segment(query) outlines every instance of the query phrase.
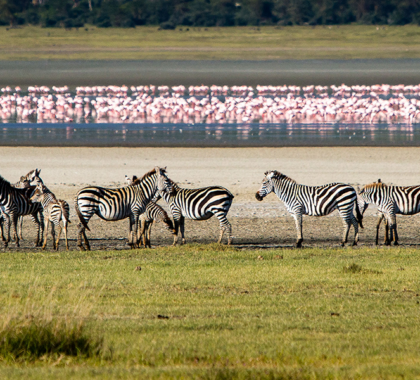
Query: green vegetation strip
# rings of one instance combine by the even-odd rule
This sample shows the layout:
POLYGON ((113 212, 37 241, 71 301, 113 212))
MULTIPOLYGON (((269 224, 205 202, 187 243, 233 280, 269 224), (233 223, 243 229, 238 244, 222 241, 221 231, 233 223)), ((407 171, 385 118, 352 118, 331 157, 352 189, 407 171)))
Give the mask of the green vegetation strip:
MULTIPOLYGON (((48 379, 99 378, 200 378, 209 379, 252 378, 312 379, 341 378, 346 379, 411 378, 420 376, 420 352, 418 346, 420 339, 420 295, 418 250, 410 248, 382 248, 275 250, 246 251, 215 245, 188 245, 181 247, 126 251, 1 253, 0 261, 0 378, 48 379), (5 332, 21 331, 21 326, 50 326, 62 342, 80 342, 79 348, 31 353, 21 349, 19 355, 4 343, 5 332)), ((21 343, 38 339, 36 332, 28 335, 21 343)))
POLYGON ((12 29, 4 27, 0 27, 0 60, 77 59, 115 59, 119 60, 132 59, 187 60, 191 59, 202 60, 220 59, 233 60, 309 59, 362 59, 385 58, 420 58, 420 27, 415 25, 393 26, 346 25, 342 26, 239 27, 209 28, 179 27, 175 30, 160 30, 156 27, 138 27, 134 29, 98 28, 90 26, 68 30, 30 26, 12 29))

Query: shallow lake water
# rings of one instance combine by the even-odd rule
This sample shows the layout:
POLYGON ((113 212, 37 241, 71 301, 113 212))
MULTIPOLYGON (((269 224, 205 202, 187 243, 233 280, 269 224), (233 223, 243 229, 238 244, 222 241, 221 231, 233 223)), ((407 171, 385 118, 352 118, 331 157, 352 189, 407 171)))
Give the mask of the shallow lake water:
POLYGON ((16 124, 11 123, 0 125, 0 144, 4 146, 157 146, 235 147, 240 146, 269 146, 273 147, 290 146, 420 146, 420 125, 354 124, 263 124, 256 123, 240 124, 133 124, 31 124, 16 124))

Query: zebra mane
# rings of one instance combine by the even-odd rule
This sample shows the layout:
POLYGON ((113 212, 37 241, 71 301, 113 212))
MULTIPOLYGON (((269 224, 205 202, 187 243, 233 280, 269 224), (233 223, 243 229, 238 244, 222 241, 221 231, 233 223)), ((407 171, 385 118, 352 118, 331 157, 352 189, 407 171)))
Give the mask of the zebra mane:
POLYGON ((280 171, 274 170, 269 170, 271 171, 266 171, 265 174, 267 176, 272 173, 272 177, 271 178, 281 179, 285 179, 289 181, 289 182, 296 183, 296 181, 284 174, 279 172, 280 171))
POLYGON ((5 178, 0 175, 0 184, 2 184, 7 188, 12 188, 12 186, 10 182, 5 179, 5 178))
POLYGON ((373 182, 375 183, 368 184, 363 187, 361 191, 362 192, 366 190, 373 189, 380 189, 385 188, 388 186, 384 183, 380 182, 373 182))
MULTIPOLYGON (((131 186, 133 186, 137 185, 141 182, 146 178, 154 174, 156 174, 156 169, 152 169, 152 170, 143 175, 141 178, 137 178, 132 182, 131 186)), ((166 173, 166 169, 162 168, 159 169, 164 173, 166 173)))

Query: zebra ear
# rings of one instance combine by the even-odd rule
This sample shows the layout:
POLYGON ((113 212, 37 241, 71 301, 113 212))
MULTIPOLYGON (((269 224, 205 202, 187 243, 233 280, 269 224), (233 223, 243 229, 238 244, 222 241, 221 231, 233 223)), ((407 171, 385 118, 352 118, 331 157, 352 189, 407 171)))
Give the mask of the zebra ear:
POLYGON ((132 181, 135 181, 139 178, 135 175, 132 176, 132 181))
POLYGON ((41 169, 35 169, 35 176, 39 176, 39 175, 41 171, 41 169))
POLYGON ((160 168, 161 167, 156 166, 155 169, 156 174, 159 176, 161 175, 160 168))
POLYGON ((382 179, 378 179, 377 183, 382 183, 381 180, 382 179))

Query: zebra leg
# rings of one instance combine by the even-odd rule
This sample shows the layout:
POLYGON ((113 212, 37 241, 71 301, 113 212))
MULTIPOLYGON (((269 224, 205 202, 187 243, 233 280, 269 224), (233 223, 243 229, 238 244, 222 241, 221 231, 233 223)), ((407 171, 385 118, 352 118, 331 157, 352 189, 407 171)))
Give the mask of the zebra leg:
POLYGON ((394 245, 398 245, 398 239, 397 230, 396 219, 395 214, 390 214, 392 215, 388 215, 389 233, 389 246, 393 240, 394 241, 394 245))
POLYGON ((227 219, 226 214, 227 213, 223 210, 220 211, 215 213, 216 217, 219 219, 220 227, 220 234, 218 243, 220 244, 222 241, 223 236, 225 231, 227 231, 228 235, 228 245, 231 245, 232 241, 232 230, 231 225, 227 219))
POLYGON ((1 240, 4 242, 6 240, 4 236, 4 229, 3 231, 4 223, 4 219, 3 215, 0 215, 0 224, 1 240))
POLYGON ((3 226, 4 224, 4 230, 5 236, 4 243, 4 247, 7 248, 10 241, 10 229, 11 219, 10 215, 6 214, 3 214, 4 221, 3 226))
POLYGON ((23 216, 19 216, 18 221, 18 232, 20 240, 24 240, 22 234, 23 220, 23 216))
POLYGON ((153 221, 148 224, 145 234, 146 232, 146 238, 145 247, 151 248, 151 231, 153 223, 153 221))
POLYGON ((67 227, 68 225, 67 220, 64 220, 63 223, 64 234, 65 238, 66 250, 69 250, 68 240, 67 233, 67 227))
POLYGON ((296 248, 301 248, 302 246, 303 239, 302 230, 302 215, 299 211, 299 213, 292 214, 292 215, 295 220, 297 235, 296 248))
MULTIPOLYGON (((58 252, 59 246, 59 242, 62 230, 61 225, 59 224, 57 225, 58 231, 57 237, 55 241, 56 242, 55 244, 55 248, 58 252)), ((51 224, 54 225, 54 223, 51 224)))
POLYGON ((353 225, 355 231, 354 240, 352 245, 355 246, 356 246, 359 240, 359 234, 358 229, 359 225, 357 219, 352 215, 353 216, 351 222, 353 225))
POLYGON ((11 219, 13 231, 13 235, 15 238, 16 247, 20 247, 19 241, 19 237, 17 233, 17 226, 18 216, 15 214, 13 214, 11 219))
POLYGON ((145 231, 147 228, 147 223, 145 220, 141 221, 140 219, 139 224, 139 233, 138 235, 139 245, 141 245, 145 246, 145 231))
POLYGON ((130 221, 129 226, 128 244, 132 250, 133 248, 134 250, 136 242, 135 244, 135 242, 137 233, 137 224, 135 218, 135 217, 132 213, 129 218, 130 221))
POLYGON ((389 232, 389 225, 387 220, 384 216, 385 229, 384 244, 386 245, 390 245, 389 232))
POLYGON ((182 241, 181 240, 182 244, 186 244, 186 240, 184 235, 185 227, 185 218, 182 216, 181 215, 180 222, 180 229, 182 241))
POLYGON ((89 242, 86 235, 85 229, 83 227, 82 236, 83 234, 84 243, 86 247, 86 250, 89 251, 91 250, 89 242))
MULTIPOLYGON (((381 223, 384 218, 384 215, 382 214, 380 214, 377 221, 376 230, 376 234, 375 245, 378 245, 379 237, 379 231, 381 223)), ((387 222, 385 220, 385 226, 387 226, 387 222)))
POLYGON ((47 242, 48 233, 49 219, 47 216, 45 219, 44 217, 44 242, 42 246, 42 250, 45 250, 47 242))
POLYGON ((178 241, 178 235, 180 223, 180 219, 178 219, 174 217, 174 228, 175 232, 174 233, 174 237, 173 246, 176 246, 178 241))
POLYGON ((351 224, 351 221, 349 220, 343 219, 343 236, 341 244, 342 247, 344 247, 348 240, 348 236, 351 224))
POLYGON ((78 229, 77 245, 80 251, 84 251, 85 249, 83 245, 82 238, 83 230, 84 228, 82 224, 80 223, 77 225, 78 229))

